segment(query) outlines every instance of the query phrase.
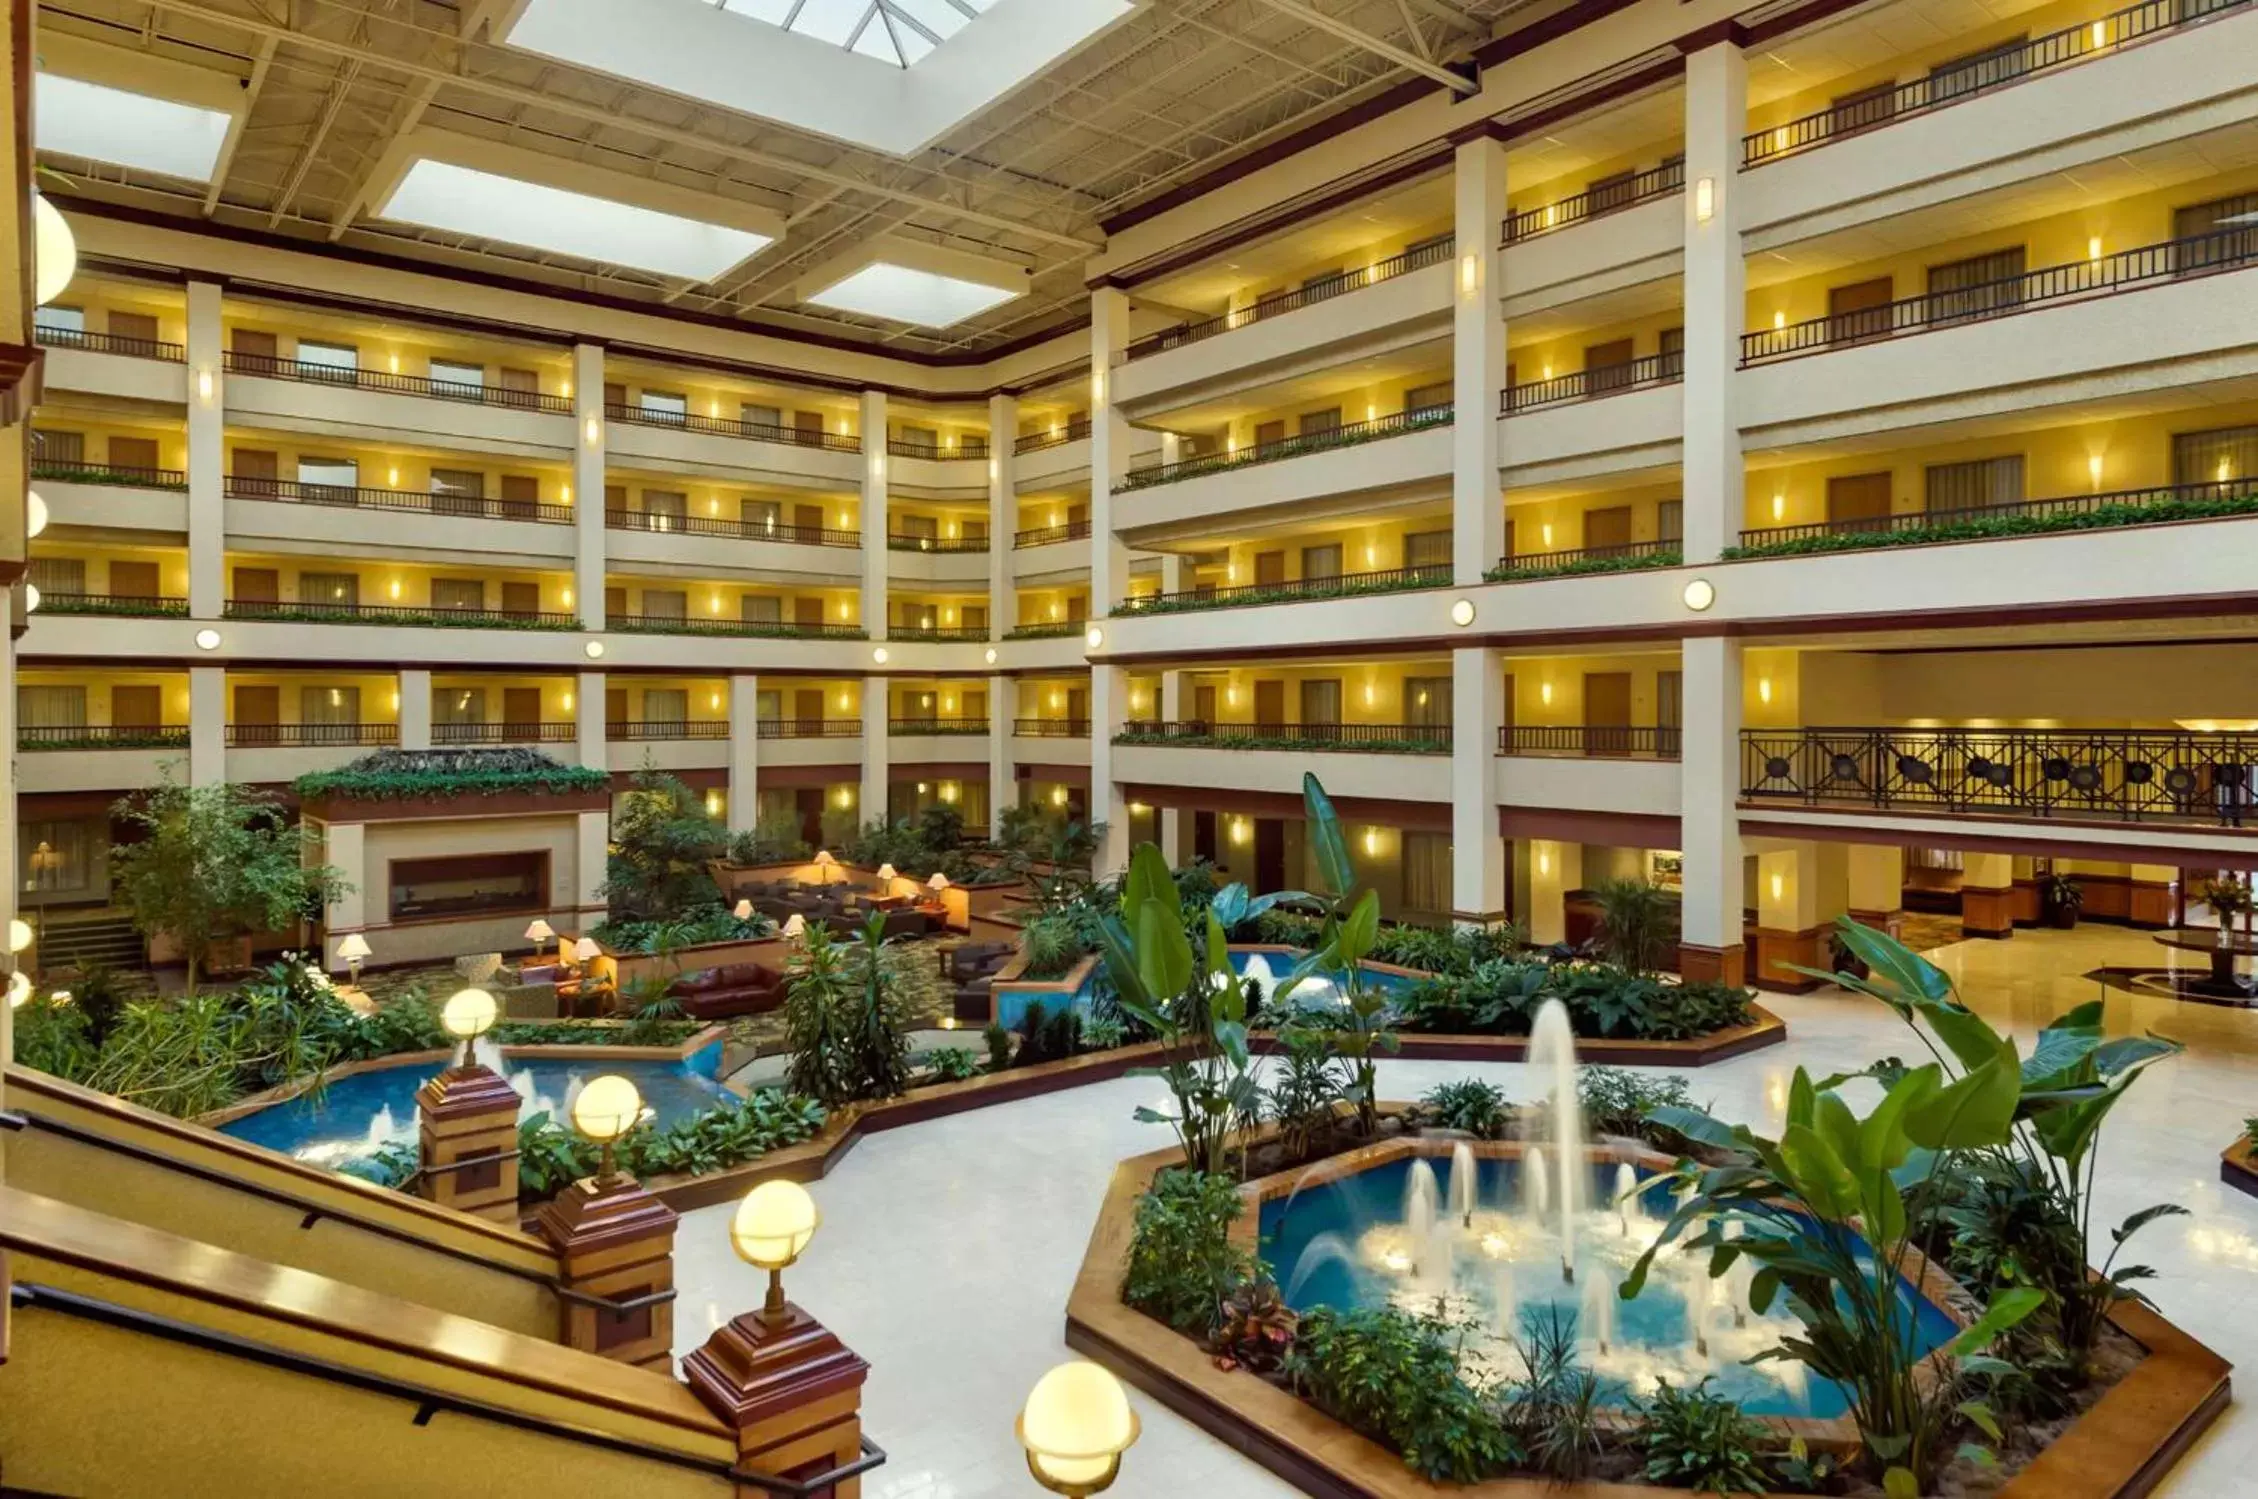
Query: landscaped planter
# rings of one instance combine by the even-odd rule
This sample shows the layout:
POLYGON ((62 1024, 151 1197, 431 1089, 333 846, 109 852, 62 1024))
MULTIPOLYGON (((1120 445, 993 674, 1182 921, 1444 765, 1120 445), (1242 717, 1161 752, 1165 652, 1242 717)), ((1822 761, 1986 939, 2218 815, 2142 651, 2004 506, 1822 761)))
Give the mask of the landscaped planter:
POLYGON ((2239 1138, 2222 1153, 2219 1175, 2222 1182, 2246 1194, 2258 1197, 2258 1143, 2254 1143, 2250 1136, 2246 1135, 2239 1138))

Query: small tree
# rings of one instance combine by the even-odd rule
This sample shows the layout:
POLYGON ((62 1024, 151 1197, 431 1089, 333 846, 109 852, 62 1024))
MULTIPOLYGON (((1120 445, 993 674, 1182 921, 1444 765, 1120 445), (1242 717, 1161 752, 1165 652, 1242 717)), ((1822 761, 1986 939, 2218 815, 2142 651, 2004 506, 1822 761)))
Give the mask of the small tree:
POLYGON ((721 904, 721 894, 708 865, 726 853, 731 840, 725 826, 705 812, 701 796, 677 778, 648 767, 638 773, 615 819, 603 891, 615 920, 665 920, 721 904))
POLYGON ((328 904, 352 887, 333 866, 308 862, 308 838, 272 795, 229 783, 187 787, 172 780, 168 768, 159 784, 140 796, 122 799, 111 810, 116 819, 144 830, 142 839, 112 847, 112 885, 140 933, 171 938, 185 955, 188 993, 194 994, 211 946, 228 938, 283 928, 328 904))
POLYGON ((1637 975, 1654 972, 1666 965, 1676 940, 1676 908, 1665 889, 1647 880, 1615 879, 1602 882, 1592 892, 1600 910, 1598 941, 1605 961, 1637 975))

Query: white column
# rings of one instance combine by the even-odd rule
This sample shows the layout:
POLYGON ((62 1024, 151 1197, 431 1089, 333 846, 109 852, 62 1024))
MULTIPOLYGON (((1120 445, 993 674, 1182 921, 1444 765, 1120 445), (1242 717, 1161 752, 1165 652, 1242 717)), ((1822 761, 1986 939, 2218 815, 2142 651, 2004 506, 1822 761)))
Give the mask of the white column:
POLYGON ((1090 817, 1104 826, 1104 835, 1094 860, 1093 872, 1101 876, 1120 870, 1126 863, 1130 847, 1126 796, 1114 775, 1115 735, 1121 730, 1126 716, 1127 676, 1126 669, 1093 662, 1090 691, 1091 730, 1090 817))
POLYGON ((1496 788, 1497 741, 1504 714, 1502 662, 1496 649, 1468 647, 1453 651, 1453 746, 1451 762, 1453 909, 1467 917, 1483 917, 1503 911, 1507 904, 1503 837, 1500 829, 1496 788))
POLYGON ((1687 58, 1684 319, 1684 424, 1683 469, 1684 555, 1689 564, 1716 560, 1723 547, 1736 541, 1745 509, 1745 482, 1736 403, 1739 340, 1745 319, 1745 263, 1741 244, 1738 168, 1747 112, 1746 61, 1740 47, 1727 41, 1704 49, 1687 58))
POLYGON ((190 668, 189 780, 192 785, 216 784, 226 780, 226 749, 227 701, 225 668, 217 666, 199 666, 190 668))
MULTIPOLYGON (((864 461, 860 498, 862 547, 861 613, 863 625, 872 641, 887 639, 888 605, 888 474, 887 437, 888 401, 885 392, 865 391, 861 398, 861 426, 864 461)), ((884 818, 883 802, 876 816, 884 818)), ((866 821, 872 815, 866 806, 864 813, 866 821)))
POLYGON ((1504 144, 1486 137, 1458 146, 1455 159, 1455 229, 1457 258, 1454 289, 1453 557, 1455 582, 1464 587, 1480 583, 1486 570, 1496 565, 1504 550, 1504 510, 1500 478, 1502 456, 1500 400, 1506 381, 1506 326, 1503 314, 1502 226, 1506 213, 1506 157, 1504 144))
POLYGON ((750 673, 731 677, 729 698, 728 825, 734 832, 750 832, 757 822, 758 712, 759 677, 750 673))
POLYGON ((1742 648, 1737 638, 1699 637, 1684 640, 1681 658, 1684 716, 1681 764, 1683 887, 1681 969, 1690 979, 1721 976, 1737 984, 1743 977, 1743 851, 1737 817, 1742 699, 1742 648))
POLYGON ((605 703, 606 695, 606 674, 600 671, 583 671, 577 675, 575 713, 578 760, 583 767, 604 770, 609 769, 605 703))
MULTIPOLYGON (((365 867, 365 826, 359 823, 328 823, 322 827, 322 840, 311 857, 336 868, 347 886, 325 909, 325 968, 331 972, 347 972, 348 964, 336 954, 337 944, 348 934, 361 931, 367 924, 368 890, 365 867)), ((375 961, 384 961, 382 952, 372 953, 375 961)))
POLYGON ((573 924, 578 933, 585 933, 599 922, 608 911, 608 904, 601 892, 606 876, 610 813, 607 809, 582 811, 577 816, 576 859, 577 888, 574 893, 576 918, 573 924))
POLYGON ((988 603, 991 639, 998 638, 1016 622, 1012 583, 1013 538, 1017 528, 1015 439, 1018 416, 1016 396, 998 394, 989 399, 989 532, 988 603))
POLYGON ((574 390, 575 438, 572 485, 576 532, 573 608, 588 631, 605 629, 605 488, 608 421, 604 409, 604 350, 600 345, 580 344, 574 349, 574 390))
POLYGON ((990 708, 989 828, 992 837, 999 828, 1003 810, 1014 803, 1016 793, 1016 770, 1013 752, 1013 732, 1017 706, 1017 685, 1014 679, 1000 674, 989 678, 988 693, 990 708))
POLYGON ((886 676, 872 675, 863 678, 861 701, 863 732, 863 757, 859 817, 863 825, 889 822, 890 749, 889 732, 890 706, 890 682, 886 676))
MULTIPOLYGON (((0 881, 0 932, 19 910, 16 844, 18 824, 14 646, 8 631, 0 631, 0 765, 6 765, 5 785, 0 787, 0 869, 5 869, 10 877, 0 881)), ((12 1006, 0 1001, 0 1109, 6 1108, 5 1067, 13 1061, 12 1006)), ((0 972, 13 972, 17 962, 0 951, 0 972)), ((4 1168, 5 1144, 0 1141, 0 1168, 4 1168)), ((21 453, 20 436, 14 439, 21 453)))
MULTIPOLYGON (((1174 867, 1188 863, 1191 856, 1190 835, 1192 819, 1179 807, 1162 807, 1158 818, 1161 849, 1174 867)), ((1184 716, 1184 673, 1180 668, 1161 672, 1158 702, 1154 703, 1155 716, 1164 722, 1179 722, 1184 716)), ((1184 568, 1182 559, 1172 554, 1163 554, 1163 579, 1165 591, 1177 591, 1184 568)))
POLYGON ((213 282, 193 281, 187 286, 186 352, 189 374, 186 432, 186 465, 188 492, 189 609, 196 619, 221 619, 226 596, 224 475, 225 471, 223 334, 221 286, 213 282))
POLYGON ((1118 539, 1112 510, 1113 490, 1128 469, 1131 453, 1130 427, 1113 402, 1111 373, 1129 342, 1129 302, 1125 292, 1108 286, 1092 292, 1090 499, 1091 539, 1090 617, 1104 619, 1125 595, 1128 577, 1127 550, 1118 539))
POLYGON ((432 674, 429 669, 401 668, 397 678, 398 708, 398 746, 403 749, 429 749, 432 745, 432 674))

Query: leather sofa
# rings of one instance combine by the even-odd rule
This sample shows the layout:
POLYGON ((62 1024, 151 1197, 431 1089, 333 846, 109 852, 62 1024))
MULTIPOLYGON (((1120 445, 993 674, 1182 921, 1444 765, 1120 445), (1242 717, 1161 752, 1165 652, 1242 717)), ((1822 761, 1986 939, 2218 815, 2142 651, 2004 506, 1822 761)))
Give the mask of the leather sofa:
POLYGON ((781 975, 756 963, 737 963, 682 974, 669 985, 667 993, 678 1001, 685 1016, 703 1021, 765 1012, 779 1007, 785 999, 785 982, 781 975))

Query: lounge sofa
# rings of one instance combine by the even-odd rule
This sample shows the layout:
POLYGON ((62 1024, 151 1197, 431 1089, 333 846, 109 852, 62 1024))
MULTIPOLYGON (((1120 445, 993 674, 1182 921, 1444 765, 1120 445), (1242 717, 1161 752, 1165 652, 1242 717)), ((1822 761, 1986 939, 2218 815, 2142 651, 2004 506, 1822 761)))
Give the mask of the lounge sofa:
POLYGON ((678 1001, 685 1016, 704 1021, 765 1012, 779 1007, 785 999, 785 984, 781 975, 756 963, 737 963, 691 972, 673 980, 666 992, 678 1001))
POLYGON ((1010 961, 1016 951, 1012 944, 1000 942, 965 943, 941 955, 939 960, 944 979, 954 986, 953 1015, 958 1021, 984 1024, 993 1017, 993 984, 996 976, 1010 961))

